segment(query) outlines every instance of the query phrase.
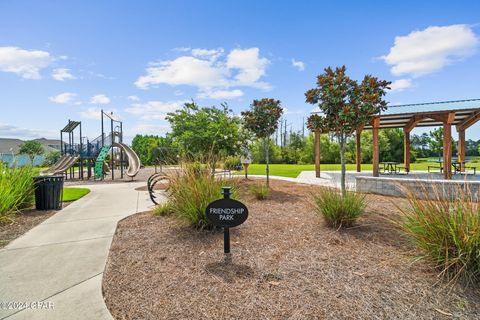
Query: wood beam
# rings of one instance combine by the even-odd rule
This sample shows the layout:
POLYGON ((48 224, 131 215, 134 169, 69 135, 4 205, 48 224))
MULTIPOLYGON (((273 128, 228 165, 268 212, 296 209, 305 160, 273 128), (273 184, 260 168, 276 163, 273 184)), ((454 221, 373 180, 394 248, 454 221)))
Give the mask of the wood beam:
POLYGON ((451 150, 452 152, 451 139, 451 123, 445 122, 443 126, 444 131, 443 142, 443 166, 444 178, 447 179, 451 179, 452 175, 451 165, 452 163, 452 155, 451 150))
POLYGON ((408 131, 404 130, 404 162, 405 170, 407 173, 410 172, 410 131, 408 131))
POLYGON ((362 129, 357 129, 356 132, 356 170, 357 172, 361 172, 361 135, 362 129))
POLYGON ((378 178, 379 174, 379 139, 378 132, 380 124, 380 120, 379 117, 375 117, 372 121, 372 132, 373 148, 372 152, 373 152, 372 158, 373 172, 373 176, 378 178))
POLYGON ((424 118, 416 115, 414 115, 404 127, 404 132, 408 132, 408 133, 424 118))
POLYGON ((464 131, 474 124, 480 120, 480 111, 476 111, 470 116, 464 119, 458 124, 457 125, 457 132, 464 131))
POLYGON ((315 167, 316 177, 319 178, 320 178, 320 135, 321 135, 319 130, 316 130, 314 134, 315 140, 315 167))
POLYGON ((458 161, 460 164, 460 169, 462 172, 466 169, 464 167, 465 157, 465 130, 461 130, 459 131, 458 132, 459 137, 458 142, 458 151, 457 153, 458 157, 458 161))

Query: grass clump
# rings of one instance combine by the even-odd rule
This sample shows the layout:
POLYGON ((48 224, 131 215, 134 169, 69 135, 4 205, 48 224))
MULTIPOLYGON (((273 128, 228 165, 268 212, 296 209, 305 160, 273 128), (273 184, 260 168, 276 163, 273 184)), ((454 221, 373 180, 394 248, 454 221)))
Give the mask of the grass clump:
POLYGON ((162 203, 155 207, 154 211, 154 215, 159 216, 165 216, 169 215, 173 213, 173 205, 171 201, 167 201, 167 202, 162 203))
POLYGON ((250 191, 254 196, 257 200, 265 200, 269 196, 270 190, 268 187, 262 184, 255 184, 250 186, 250 191))
POLYGON ((474 199, 468 187, 463 188, 459 186, 452 196, 446 196, 439 186, 433 190, 434 198, 425 200, 419 199, 415 192, 406 192, 409 205, 405 208, 399 207, 403 215, 399 222, 399 226, 411 242, 420 252, 420 258, 432 262, 440 271, 440 275, 452 281, 462 279, 468 282, 480 280, 480 207, 478 199, 474 199))
POLYGON ((324 217, 327 224, 328 225, 335 228, 348 227, 352 226, 361 215, 363 214, 366 207, 366 202, 365 195, 351 191, 347 191, 344 197, 338 189, 325 187, 320 189, 316 193, 312 193, 313 202, 316 212, 324 217))
MULTIPOLYGON (((222 198, 222 187, 227 186, 233 187, 231 198, 235 200, 235 195, 236 183, 234 179, 227 179, 213 176, 210 169, 196 165, 186 165, 183 169, 173 173, 170 177, 169 201, 171 208, 171 213, 195 227, 201 229, 214 227, 207 221, 205 213, 206 208, 210 202, 222 198)), ((158 210, 164 210, 163 208, 158 210)))
POLYGON ((31 167, 10 168, 4 164, 0 162, 0 224, 11 220, 11 215, 12 215, 20 210, 32 205, 33 201, 33 192, 34 188, 32 179, 34 175, 31 167))

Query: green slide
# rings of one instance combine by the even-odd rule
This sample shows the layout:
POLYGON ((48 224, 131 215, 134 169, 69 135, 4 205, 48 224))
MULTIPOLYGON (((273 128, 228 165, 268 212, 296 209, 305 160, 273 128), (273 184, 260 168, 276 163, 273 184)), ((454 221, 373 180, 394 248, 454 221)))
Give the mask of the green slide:
POLYGON ((95 178, 103 178, 103 165, 106 158, 108 154, 111 147, 112 146, 104 146, 100 151, 99 155, 97 156, 95 164, 94 173, 95 178))

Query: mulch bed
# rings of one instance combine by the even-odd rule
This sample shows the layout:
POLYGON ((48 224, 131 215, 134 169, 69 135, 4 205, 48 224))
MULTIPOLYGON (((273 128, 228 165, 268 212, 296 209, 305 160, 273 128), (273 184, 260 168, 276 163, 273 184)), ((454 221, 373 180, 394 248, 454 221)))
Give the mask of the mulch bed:
POLYGON ((449 285, 437 278, 436 273, 424 262, 412 263, 415 255, 389 220, 399 214, 393 202, 402 205, 406 200, 369 195, 367 213, 354 228, 338 231, 328 228, 312 209, 307 196, 315 187, 272 180, 272 191, 268 200, 258 201, 247 194, 243 198, 249 209, 249 219, 242 225, 231 230, 232 250, 231 259, 225 258, 223 252, 223 233, 212 231, 198 231, 183 225, 171 217, 155 217, 149 212, 133 215, 120 222, 114 238, 104 276, 103 290, 108 307, 115 319, 450 319, 480 319, 480 293, 477 289, 465 288, 461 284, 449 285))

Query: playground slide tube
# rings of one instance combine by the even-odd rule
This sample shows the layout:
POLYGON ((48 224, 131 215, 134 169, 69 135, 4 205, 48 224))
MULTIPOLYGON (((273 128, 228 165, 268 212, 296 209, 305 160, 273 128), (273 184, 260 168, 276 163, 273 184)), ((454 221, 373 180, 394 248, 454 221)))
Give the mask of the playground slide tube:
POLYGON ((141 165, 140 160, 137 154, 130 147, 125 144, 121 143, 114 143, 114 146, 117 147, 121 148, 126 154, 128 158, 129 166, 126 175, 130 177, 135 177, 138 173, 141 165))
POLYGON ((71 159, 67 162, 60 168, 56 169, 54 172, 55 175, 58 174, 62 173, 69 169, 69 168, 73 166, 78 159, 80 157, 76 156, 78 157, 71 157, 71 159))

